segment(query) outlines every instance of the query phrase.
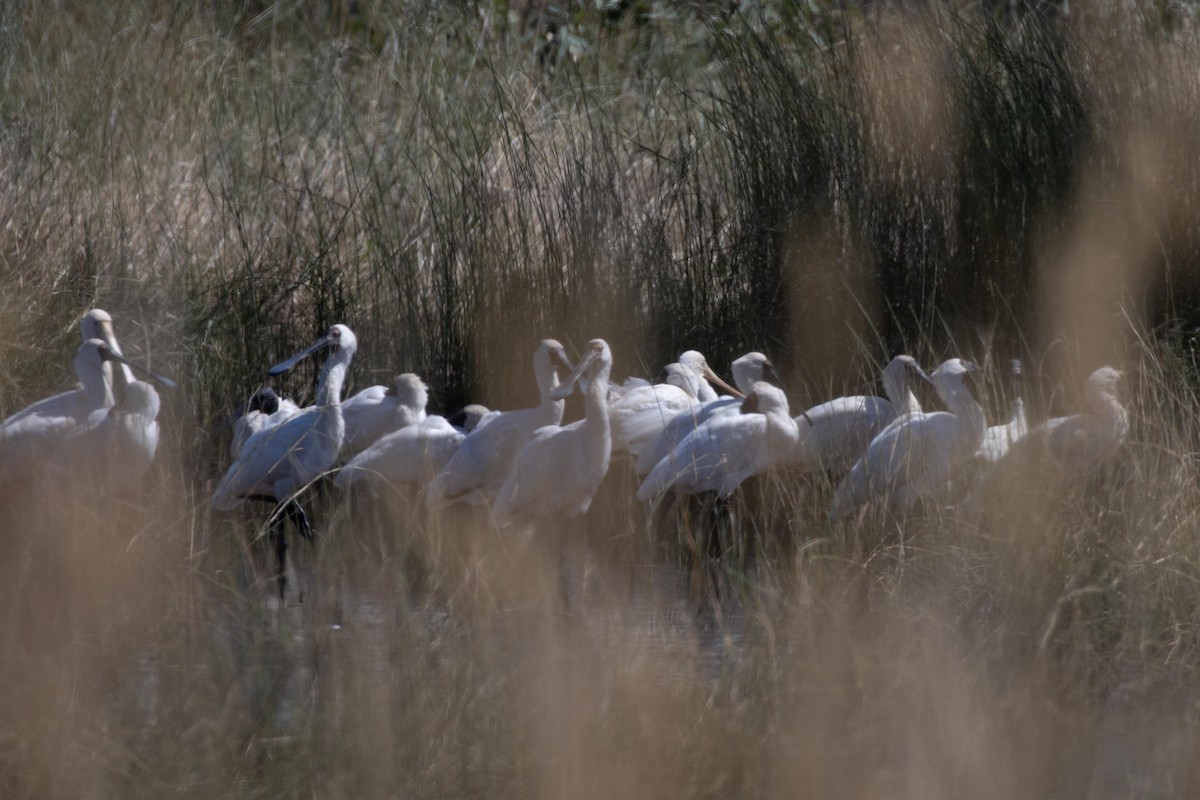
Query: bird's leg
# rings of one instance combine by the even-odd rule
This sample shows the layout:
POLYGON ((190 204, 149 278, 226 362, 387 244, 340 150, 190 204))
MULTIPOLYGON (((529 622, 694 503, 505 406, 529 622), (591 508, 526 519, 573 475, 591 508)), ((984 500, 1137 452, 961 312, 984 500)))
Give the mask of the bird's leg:
POLYGON ((303 508, 298 501, 293 498, 286 503, 280 511, 295 524, 301 535, 306 539, 310 541, 314 541, 314 533, 303 508))
POLYGON ((274 516, 271 526, 271 534, 275 547, 277 566, 276 577, 281 606, 286 604, 287 582, 287 543, 284 517, 277 512, 274 516))

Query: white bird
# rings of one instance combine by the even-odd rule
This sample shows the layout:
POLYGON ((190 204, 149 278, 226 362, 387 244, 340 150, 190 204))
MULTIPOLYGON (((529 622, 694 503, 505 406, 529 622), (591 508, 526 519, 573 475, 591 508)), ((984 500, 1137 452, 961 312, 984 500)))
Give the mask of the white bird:
POLYGON ((470 404, 451 415, 447 420, 461 433, 465 434, 475 429, 485 416, 492 412, 486 407, 480 404, 470 404))
POLYGON ((1021 381, 1022 365, 1020 359, 1013 359, 1011 366, 1013 375, 1014 397, 1010 407, 1010 419, 1007 423, 990 427, 986 430, 983 442, 977 454, 977 459, 985 463, 994 463, 1000 460, 1014 444, 1030 432, 1023 401, 1021 381))
POLYGON ((1074 479, 1086 477, 1112 458, 1128 436, 1129 428, 1128 414, 1119 399, 1117 391, 1122 373, 1110 367, 1101 367, 1090 375, 1084 387, 1084 400, 1088 407, 1088 412, 1049 419, 1032 428, 1026 436, 1014 443, 1000 463, 1010 468, 1015 465, 1028 465, 1032 459, 1043 459, 1054 466, 1065 478, 1074 479))
POLYGON ((69 432, 50 463, 48 474, 53 481, 67 480, 99 490, 121 493, 135 491, 140 487, 155 458, 159 439, 158 414, 161 406, 158 392, 148 383, 136 380, 124 386, 119 399, 112 407, 93 412, 86 423, 69 432))
POLYGON ((608 469, 612 448, 612 435, 607 398, 607 386, 612 365, 611 351, 604 339, 593 339, 588 343, 586 353, 562 385, 551 391, 552 396, 565 398, 578 380, 585 388, 585 415, 583 419, 562 427, 555 425, 539 428, 519 452, 492 508, 492 517, 497 525, 503 526, 517 519, 553 514, 569 519, 586 512, 608 469))
POLYGON ((728 496, 747 478, 760 474, 785 461, 795 448, 799 433, 795 422, 789 414, 787 398, 782 389, 765 382, 759 382, 741 404, 741 414, 723 414, 709 419, 675 447, 671 454, 657 463, 638 489, 638 500, 648 501, 669 490, 690 494, 714 490, 722 497, 728 496))
MULTIPOLYGON (((80 329, 83 343, 93 339, 100 339, 106 343, 113 354, 123 357, 123 352, 115 336, 112 317, 109 313, 101 309, 91 309, 80 319, 80 329)), ((120 367, 126 384, 132 383, 135 379, 129 364, 122 363, 120 367)))
MULTIPOLYGON (((81 388, 57 394, 36 403, 8 418, 0 427, 0 480, 7 481, 32 478, 39 473, 70 431, 87 422, 93 413, 107 411, 114 403, 111 362, 129 366, 127 359, 113 352, 109 344, 98 337, 87 341, 78 348, 74 362, 76 373, 81 383, 81 388)), ((173 382, 161 376, 154 376, 166 385, 174 386, 173 382)))
MULTIPOLYGON (((675 446, 709 418, 726 413, 739 413, 742 400, 733 396, 722 396, 681 411, 668 421, 660 433, 640 448, 635 455, 635 472, 640 475, 646 474, 660 461, 671 453, 675 446)), ((737 389, 743 396, 750 393, 755 383, 769 378, 778 385, 778 377, 769 359, 761 352, 750 352, 731 362, 731 369, 737 389)))
POLYGON ((965 385, 966 375, 979 369, 973 364, 953 357, 941 365, 930 375, 917 373, 933 384, 940 398, 950 411, 928 412, 911 412, 900 417, 877 436, 837 489, 831 511, 833 516, 849 516, 871 501, 892 507, 909 508, 919 500, 931 496, 948 483, 959 469, 971 460, 981 444, 986 426, 985 414, 965 385))
POLYGON ((331 350, 323 365, 314 405, 307 407, 275 427, 260 430, 245 443, 238 458, 225 474, 213 495, 211 505, 215 510, 228 511, 240 507, 247 499, 264 500, 275 504, 272 527, 278 560, 278 576, 281 598, 286 594, 286 538, 282 529, 284 515, 294 521, 303 536, 311 540, 313 533, 303 509, 295 499, 297 493, 332 467, 344 441, 344 423, 341 413, 341 392, 349 365, 357 348, 357 339, 347 326, 338 323, 311 346, 271 368, 268 373, 273 377, 289 370, 306 357, 327 348, 331 350))
POLYGON ((273 427, 294 415, 301 409, 293 400, 281 398, 271 387, 265 386, 255 391, 249 400, 232 416, 233 432, 230 448, 232 458, 236 459, 248 439, 262 429, 273 427))
POLYGON ((397 376, 395 397, 402 399, 402 406, 392 412, 399 417, 413 421, 381 437, 351 459, 339 472, 335 481, 343 490, 357 483, 376 481, 393 485, 409 483, 426 483, 436 475, 458 448, 467 434, 454 428, 449 421, 439 416, 426 416, 425 409, 428 398, 428 388, 418 376, 407 373, 397 376))
POLYGON ((840 397, 810 408, 795 419, 799 429, 800 439, 791 460, 791 466, 806 470, 839 472, 849 469, 863 454, 874 438, 900 417, 920 410, 920 405, 909 387, 908 374, 910 369, 920 370, 915 360, 907 355, 897 355, 884 369, 883 380, 886 399, 870 395, 840 397))
POLYGON ((466 435, 441 416, 432 415, 420 422, 385 435, 349 461, 339 472, 335 481, 340 488, 348 490, 351 486, 375 483, 396 487, 403 484, 424 485, 435 477, 458 449, 466 435))
POLYGON ((477 505, 490 504, 507 476, 514 457, 537 429, 547 425, 558 425, 562 420, 564 405, 562 398, 552 395, 559 382, 558 369, 571 370, 570 363, 561 344, 552 338, 541 342, 532 358, 541 402, 536 407, 502 412, 492 411, 482 418, 430 484, 426 499, 432 508, 440 508, 458 501, 477 505))
POLYGON ((428 388, 412 372, 396 375, 390 388, 379 385, 368 387, 345 400, 341 406, 346 430, 342 457, 348 459, 361 452, 385 434, 422 421, 425 417, 425 408, 428 398, 428 388))
MULTIPOLYGON (((83 345, 94 339, 106 345, 106 352, 117 357, 110 359, 95 352, 87 353, 83 347, 76 351, 74 366, 80 385, 75 389, 57 394, 34 403, 5 420, 5 429, 25 417, 40 417, 44 419, 70 418, 80 425, 94 409, 99 408, 101 399, 107 391, 103 404, 105 408, 112 406, 112 371, 109 360, 119 362, 123 356, 113 331, 111 315, 100 309, 91 309, 79 320, 83 345)), ((133 381, 134 377, 128 365, 121 363, 126 383, 133 381)))
POLYGON ((730 386, 717 376, 701 353, 693 350, 682 353, 678 361, 664 368, 664 383, 633 385, 609 402, 613 433, 613 447, 615 451, 627 450, 636 456, 642 448, 660 433, 668 422, 680 412, 691 409, 697 405, 719 399, 712 385, 720 387, 739 399, 743 393, 730 386))

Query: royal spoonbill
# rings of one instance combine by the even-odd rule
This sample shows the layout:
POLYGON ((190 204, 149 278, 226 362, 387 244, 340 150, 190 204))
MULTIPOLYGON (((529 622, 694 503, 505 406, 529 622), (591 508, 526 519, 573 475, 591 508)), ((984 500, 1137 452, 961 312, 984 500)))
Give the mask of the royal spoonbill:
POLYGON ((946 485, 960 468, 973 458, 983 439, 986 423, 983 410, 966 387, 965 378, 979 369, 970 362, 953 357, 942 364, 929 376, 920 370, 919 375, 932 383, 938 395, 949 411, 927 412, 911 412, 898 418, 875 438, 838 487, 831 510, 832 516, 850 516, 869 503, 877 502, 890 507, 908 509, 920 500, 931 496, 946 485))
POLYGON ((1108 366, 1095 370, 1086 381, 1083 394, 1088 410, 1083 413, 1049 419, 1031 428, 1027 435, 1014 443, 1000 463, 1005 465, 1026 464, 1035 459, 1041 459, 1053 465, 1060 475, 1068 479, 1079 479, 1091 474, 1114 456, 1127 437, 1129 430, 1128 415, 1117 394, 1122 373, 1108 366))
POLYGON ((920 370, 915 360, 907 355, 898 355, 884 368, 883 381, 886 399, 870 395, 840 397, 812 407, 795 419, 799 429, 800 439, 791 459, 790 465, 804 470, 842 472, 849 469, 862 455, 875 437, 901 416, 921 410, 909 386, 909 371, 920 370))
POLYGON ((296 498, 299 491, 322 475, 334 465, 344 439, 344 423, 341 413, 341 392, 348 368, 357 348, 357 340, 349 327, 338 323, 311 346, 271 368, 268 374, 276 376, 289 370, 306 357, 328 349, 317 388, 315 403, 274 427, 260 430, 245 443, 238 458, 230 467, 214 492, 211 503, 214 510, 227 511, 238 508, 248 499, 271 502, 276 506, 271 517, 276 549, 280 598, 286 596, 286 538, 283 528, 284 518, 292 519, 303 536, 311 540, 313 532, 303 509, 296 498))
POLYGON ((563 398, 570 394, 577 381, 584 387, 585 417, 566 426, 549 425, 538 429, 518 453, 493 505, 492 516, 497 525, 503 526, 516 519, 555 514, 569 519, 586 512, 607 471, 612 451, 612 436, 607 399, 607 385, 612 365, 612 354, 604 339, 593 339, 588 343, 585 353, 564 383, 551 391, 552 396, 563 398))
MULTIPOLYGON (((681 411, 668 421, 660 433, 640 448, 636 454, 635 472, 640 475, 646 474, 660 461, 672 452, 675 446, 709 418, 725 413, 739 413, 742 400, 733 396, 723 396, 681 411)), ((737 389, 743 396, 750 393, 755 383, 765 380, 777 384, 781 383, 769 358, 760 352, 750 352, 731 362, 731 369, 737 389)))
POLYGON ((787 398, 782 389, 764 381, 756 383, 741 405, 741 414, 721 414, 709 419, 678 444, 667 457, 659 461, 642 483, 637 494, 639 500, 648 501, 669 490, 689 494, 715 490, 720 497, 727 497, 745 480, 785 461, 795 447, 799 434, 796 423, 789 414, 787 398))
MULTIPOLYGON (((123 357, 123 353, 115 335, 113 324, 113 319, 109 313, 101 309, 91 309, 83 315, 80 321, 80 329, 83 343, 93 339, 100 339, 106 343, 113 354, 123 357)), ((130 365, 121 363, 120 367, 126 384, 133 382, 135 378, 131 370, 130 365)))
POLYGON ((1007 423, 990 427, 986 430, 984 440, 977 454, 978 460, 987 463, 994 463, 1000 460, 1014 444, 1028 433, 1029 429, 1022 394, 1022 362, 1017 358, 1010 363, 1013 378, 1014 396, 1010 408, 1010 418, 1007 423))
POLYGON ((79 388, 51 396, 33 404, 11 416, 3 423, 6 427, 25 417, 35 416, 48 419, 65 417, 75 419, 75 424, 81 424, 90 412, 101 405, 98 399, 103 395, 105 382, 108 387, 108 398, 102 405, 106 408, 113 404, 111 361, 119 364, 126 383, 132 382, 134 377, 129 365, 122 362, 123 355, 114 333, 112 316, 102 309, 91 309, 81 317, 79 324, 83 346, 96 339, 107 347, 106 355, 98 355, 96 351, 86 352, 84 346, 76 351, 74 366, 80 384, 79 388))
POLYGON ((87 422, 68 433, 50 463, 48 475, 55 482, 65 477, 77 485, 83 485, 107 492, 127 493, 139 489, 155 458, 159 439, 159 426, 157 419, 160 407, 159 394, 149 383, 136 380, 124 386, 115 404, 110 408, 93 412, 87 422))
POLYGON ((665 425, 679 413, 719 398, 712 386, 716 386, 741 399, 742 393, 725 382, 713 371, 701 353, 691 350, 680 355, 679 360, 664 369, 664 382, 652 385, 643 383, 631 386, 609 401, 614 451, 626 450, 635 455, 662 431, 665 425))
POLYGON ((469 404, 453 414, 448 418, 448 422, 460 432, 466 434, 475 429, 488 414, 492 413, 487 407, 480 404, 469 404))
MULTIPOLYGON (((114 352, 109 344, 100 338, 94 338, 85 342, 77 349, 74 364, 81 388, 57 394, 38 402, 11 416, 0 427, 0 479, 7 481, 34 478, 61 444, 68 433, 89 421, 92 414, 105 412, 115 404, 111 363, 133 366, 131 362, 114 352)), ((173 382, 161 376, 154 376, 166 385, 174 386, 173 382)), ((139 366, 139 370, 155 375, 139 366)))
POLYGON ((439 416, 426 416, 425 409, 428 398, 428 388, 417 375, 406 373, 396 377, 396 397, 403 399, 401 407, 393 410, 397 417, 409 420, 404 426, 385 434, 348 461, 339 472, 335 482, 343 489, 355 484, 372 481, 390 485, 426 483, 436 475, 458 448, 466 434, 454 428, 448 420, 439 416))
POLYGON ((262 429, 274 427, 300 410, 298 405, 290 399, 282 398, 269 386, 263 386, 256 390, 245 404, 235 412, 230 421, 224 425, 233 424, 233 435, 231 441, 231 457, 235 459, 239 456, 242 448, 248 439, 262 429))
POLYGON ((426 499, 432 508, 439 508, 457 502, 479 505, 490 504, 507 476, 514 457, 539 427, 560 424, 564 411, 564 400, 552 392, 559 384, 559 369, 570 371, 571 365, 561 344, 552 338, 541 341, 532 358, 541 402, 536 407, 502 412, 493 411, 482 418, 477 426, 463 441, 454 454, 430 484, 426 499))
POLYGON ((378 386, 369 387, 346 399, 341 406, 346 429, 342 457, 348 459, 364 450, 383 435, 421 421, 425 418, 425 409, 428 399, 428 389, 418 377, 410 373, 396 375, 390 387, 378 386))

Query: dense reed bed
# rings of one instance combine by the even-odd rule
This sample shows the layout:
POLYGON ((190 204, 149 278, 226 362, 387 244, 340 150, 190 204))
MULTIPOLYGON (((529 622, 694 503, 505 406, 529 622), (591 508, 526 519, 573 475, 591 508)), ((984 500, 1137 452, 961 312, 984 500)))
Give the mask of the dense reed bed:
MULTIPOLYGON (((0 413, 69 385, 78 313, 94 305, 112 312, 125 347, 181 381, 164 399, 162 447, 143 494, 126 498, 65 496, 53 484, 1 487, 0 794, 6 797, 778 797, 1194 797, 1200 652, 1195 328, 1200 319, 1198 258, 1200 58, 1190 11, 1169 2, 1135 9, 1083 2, 1061 11, 723 4, 44 3, 0 9, 0 413), (415 497, 345 497, 313 489, 319 544, 295 548, 306 602, 283 610, 273 603, 261 514, 212 514, 207 500, 228 459, 221 419, 263 381, 265 368, 335 321, 351 325, 362 344, 350 374, 355 389, 407 370, 424 376, 441 411, 475 400, 504 409, 530 401, 529 354, 544 335, 577 348, 597 335, 613 346, 616 376, 651 374, 685 348, 701 349, 715 366, 756 348, 779 364, 794 408, 877 386, 879 365, 904 350, 931 364, 950 354, 972 356, 992 369, 982 395, 994 419, 1005 415, 1004 360, 1026 358, 1034 417, 1076 409, 1080 379, 1101 362, 1122 366, 1133 430, 1118 460, 1084 484, 1018 481, 995 488, 981 508, 929 509, 909 517, 828 522, 829 481, 811 476, 775 475, 746 486, 728 507, 659 508, 651 529, 626 465, 617 462, 585 521, 504 537, 467 511, 428 520, 415 497), (558 538, 580 576, 576 614, 560 611, 558 538)), ((304 399, 313 374, 302 370, 277 388, 304 399)))

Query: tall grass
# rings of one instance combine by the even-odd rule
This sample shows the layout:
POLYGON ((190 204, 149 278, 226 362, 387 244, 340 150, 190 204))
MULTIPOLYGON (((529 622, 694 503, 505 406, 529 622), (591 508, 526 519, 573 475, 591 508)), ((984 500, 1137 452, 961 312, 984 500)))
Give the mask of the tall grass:
MULTIPOLYGON (((993 16, 984 10, 638 4, 633 5, 138 3, 111 6, 57 2, 0 10, 0 406, 7 413, 68 384, 78 313, 94 304, 112 312, 125 347, 182 380, 164 399, 162 450, 139 498, 65 498, 52 486, 4 487, 0 595, 0 794, 7 796, 625 796, 1186 797, 1194 795, 1200 554, 1196 542, 1196 246, 1198 90, 1193 22, 1169 7, 1131 12, 1084 5, 1065 14, 993 16), (748 486, 726 507, 688 503, 648 520, 619 461, 586 518, 553 532, 499 536, 470 511, 427 520, 416 498, 313 497, 320 541, 295 547, 306 603, 283 610, 272 604, 261 514, 213 515, 207 499, 228 458, 218 422, 264 378, 263 369, 338 321, 359 335, 352 390, 413 370, 432 386, 437 411, 477 400, 502 409, 531 401, 530 354, 545 335, 575 346, 601 335, 613 345, 616 375, 651 374, 683 349, 700 348, 715 365, 757 348, 781 364, 794 406, 876 387, 878 364, 902 349, 931 364, 947 354, 1027 359, 1034 416, 1075 409, 1080 378, 1101 362, 1124 366, 1133 431, 1120 459, 1085 484, 1001 485, 986 507, 829 523, 829 480, 784 474, 748 486), (588 578, 579 615, 560 614, 557 540, 588 578)), ((999 369, 984 398, 997 418, 1007 403, 999 369)), ((311 395, 311 368, 277 387, 301 399, 311 395)))

